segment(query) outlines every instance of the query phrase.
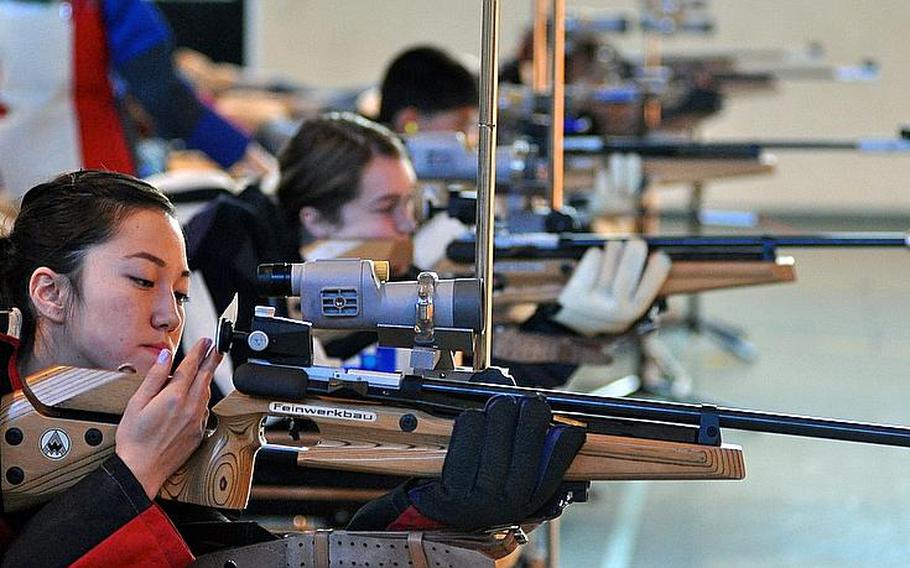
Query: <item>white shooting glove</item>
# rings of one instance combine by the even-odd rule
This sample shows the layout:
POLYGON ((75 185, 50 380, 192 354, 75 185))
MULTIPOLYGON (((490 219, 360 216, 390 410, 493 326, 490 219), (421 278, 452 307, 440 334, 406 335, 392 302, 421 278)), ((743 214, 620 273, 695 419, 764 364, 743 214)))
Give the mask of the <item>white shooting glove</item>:
POLYGON ((647 243, 640 239, 630 239, 626 241, 609 241, 604 250, 592 248, 585 253, 558 299, 561 308, 553 318, 557 322, 581 334, 589 336, 604 333, 618 334, 627 331, 652 305, 669 274, 671 262, 668 256, 661 251, 648 255, 647 243))
POLYGON ((609 156, 607 169, 601 168, 595 173, 594 186, 589 206, 589 212, 592 216, 626 214, 635 210, 643 182, 643 164, 640 154, 624 154, 614 153, 609 156))
POLYGON ((439 262, 444 259, 447 246, 454 240, 469 231, 468 227, 458 220, 444 213, 440 213, 435 215, 418 229, 413 238, 414 247, 414 265, 421 270, 434 270, 439 262))

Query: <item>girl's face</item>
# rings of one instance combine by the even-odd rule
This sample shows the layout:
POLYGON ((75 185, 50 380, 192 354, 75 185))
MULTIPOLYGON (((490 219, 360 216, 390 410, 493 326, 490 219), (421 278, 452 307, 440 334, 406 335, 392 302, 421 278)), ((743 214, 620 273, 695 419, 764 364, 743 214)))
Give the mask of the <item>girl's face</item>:
POLYGON ((416 228, 414 205, 414 187, 417 179, 408 159, 376 156, 369 162, 364 170, 358 196, 341 207, 339 221, 329 233, 321 238, 344 239, 410 239, 416 228))
POLYGON ((147 372, 162 349, 175 350, 179 343, 184 324, 184 310, 189 282, 189 272, 184 240, 177 221, 160 210, 139 210, 125 218, 112 239, 89 249, 85 256, 83 266, 77 277, 80 297, 69 294, 70 305, 60 335, 53 343, 56 363, 102 369, 115 369, 128 362, 141 374, 147 372))

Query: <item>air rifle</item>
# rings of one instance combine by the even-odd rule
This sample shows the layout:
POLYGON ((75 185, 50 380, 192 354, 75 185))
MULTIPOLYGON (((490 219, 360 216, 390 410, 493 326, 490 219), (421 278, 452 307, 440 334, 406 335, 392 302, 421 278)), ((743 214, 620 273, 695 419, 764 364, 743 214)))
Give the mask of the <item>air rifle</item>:
POLYGON ((714 31, 714 21, 701 14, 670 17, 648 11, 638 18, 620 14, 609 14, 573 13, 566 16, 565 26, 567 36, 574 34, 616 34, 629 32, 637 27, 644 32, 655 32, 667 35, 682 32, 691 34, 704 35, 714 31))
MULTIPOLYGON (((639 154, 645 161, 645 174, 648 175, 648 162, 666 160, 694 161, 699 164, 709 161, 728 162, 727 169, 738 165, 749 173, 748 165, 759 165, 765 151, 850 151, 872 155, 884 155, 910 152, 910 140, 903 131, 899 137, 866 137, 854 139, 764 139, 700 142, 671 137, 653 137, 566 135, 563 146, 566 154, 572 156, 596 156, 614 154, 639 154)), ((477 176, 477 154, 466 148, 462 139, 455 133, 426 133, 409 137, 406 142, 418 179, 475 183, 477 176)), ((511 145, 496 148, 497 183, 532 189, 544 189, 538 173, 545 160, 537 150, 546 146, 542 139, 537 145, 519 139, 511 145)))
MULTIPOLYGON (((194 454, 165 484, 160 497, 221 508, 242 509, 248 503, 256 454, 265 443, 262 426, 268 417, 292 418, 320 441, 297 450, 300 465, 375 473, 432 476, 440 473, 454 417, 466 408, 482 408, 492 396, 543 396, 554 411, 554 420, 584 426, 588 439, 567 473, 567 481, 620 480, 742 479, 745 474, 741 449, 720 443, 723 428, 910 447, 910 428, 814 418, 699 405, 616 398, 510 386, 500 370, 422 369, 393 373, 342 369, 312 364, 312 323, 273 316, 269 309, 259 309, 247 332, 237 332, 229 322, 222 322, 217 344, 222 351, 232 342, 243 342, 257 355, 234 372, 235 390, 211 409, 217 423, 194 454)), ((13 511, 38 504, 77 482, 113 452, 116 426, 128 400, 142 380, 136 373, 55 367, 26 378, 24 390, 3 397, 0 407, 2 487, 4 510, 13 511)), ((434 277, 428 272, 411 284, 411 315, 390 315, 366 300, 382 299, 384 290, 371 261, 347 261, 350 275, 372 273, 365 288, 336 286, 332 302, 320 303, 313 317, 336 328, 359 329, 363 322, 382 325, 411 325, 415 345, 425 349, 437 349, 434 277), (337 311, 346 305, 359 305, 359 311, 337 311)), ((323 280, 302 281, 308 270, 266 269, 275 292, 282 287, 327 299, 323 280)), ((442 296, 442 308, 451 300, 442 296)), ((474 330, 454 328, 467 334, 474 330)))
MULTIPOLYGON (((642 236, 651 250, 663 250, 674 261, 670 273, 660 295, 692 293, 743 286, 793 281, 795 276, 792 258, 778 255, 779 248, 811 248, 908 247, 910 242, 906 233, 871 232, 867 233, 836 233, 805 235, 703 236, 642 236)), ((495 270, 502 282, 502 288, 494 297, 501 304, 554 302, 575 264, 589 247, 602 247, 610 240, 627 237, 576 233, 497 234, 494 243, 495 270)), ((446 253, 448 260, 460 267, 474 260, 474 239, 471 234, 449 243, 446 253)))
MULTIPOLYGON (((586 177, 592 165, 587 157, 613 153, 642 153, 645 177, 656 182, 668 183, 767 173, 774 170, 760 143, 693 143, 674 139, 610 138, 609 145, 605 145, 603 138, 594 136, 571 136, 566 138, 567 153, 584 162, 580 167, 570 164, 567 172, 582 171, 582 189, 589 190, 593 181, 586 177)), ((418 180, 473 185, 477 182, 477 153, 466 148, 462 139, 456 133, 420 133, 405 140, 418 180)), ((500 145, 496 151, 497 187, 508 187, 508 193, 537 195, 549 192, 545 177, 546 161, 538 149, 543 147, 520 138, 510 145, 500 145)))
MULTIPOLYGON (((910 246, 910 234, 901 232, 835 232, 803 235, 756 235, 642 236, 649 248, 662 250, 675 260, 714 260, 733 261, 774 260, 778 248, 889 248, 910 246)), ((579 259, 589 247, 603 247, 610 240, 627 240, 626 236, 607 236, 596 234, 568 233, 558 234, 549 233, 497 234, 494 243, 494 253, 497 259, 537 259, 544 258, 579 259)), ((471 234, 451 242, 447 249, 448 258, 456 262, 473 262, 474 239, 471 234)))
POLYGON ((910 140, 903 136, 892 138, 887 137, 834 140, 763 139, 734 141, 695 142, 683 139, 653 137, 581 136, 567 136, 564 141, 565 154, 586 155, 596 155, 618 153, 630 153, 639 154, 644 158, 711 159, 757 159, 763 151, 773 150, 784 151, 796 150, 803 151, 829 151, 834 150, 853 151, 870 154, 884 154, 910 152, 910 140))

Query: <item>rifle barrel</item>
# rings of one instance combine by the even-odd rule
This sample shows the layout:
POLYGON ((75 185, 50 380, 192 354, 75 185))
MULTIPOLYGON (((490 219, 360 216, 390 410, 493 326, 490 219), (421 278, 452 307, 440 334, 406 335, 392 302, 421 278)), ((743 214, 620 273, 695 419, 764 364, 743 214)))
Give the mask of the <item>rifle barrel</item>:
POLYGON ((827 247, 844 248, 867 247, 910 247, 910 238, 906 233, 872 232, 839 232, 798 235, 704 236, 689 236, 677 237, 671 236, 645 237, 646 242, 652 247, 658 248, 672 246, 711 246, 744 247, 764 246, 779 247, 810 248, 827 247))
POLYGON ((598 136, 573 136, 564 138, 563 148, 566 154, 594 154, 629 153, 639 154, 646 157, 701 159, 757 159, 761 155, 762 147, 746 143, 711 143, 664 141, 652 141, 634 138, 628 139, 603 138, 598 136))
MULTIPOLYGON (((842 232, 799 235, 755 235, 647 236, 643 237, 651 249, 663 249, 673 260, 714 260, 723 261, 774 260, 777 248, 885 248, 910 246, 910 237, 907 233, 887 232, 842 232)), ((565 259, 580 258, 588 248, 604 246, 610 240, 624 240, 628 237, 606 237, 602 235, 586 233, 566 233, 560 234, 531 233, 499 236, 496 241, 495 256, 501 259, 535 259, 548 258, 565 259)), ((451 242, 447 250, 447 257, 456 262, 473 262, 473 240, 468 238, 451 242)))
POLYGON ((647 157, 698 159, 757 159, 763 151, 773 150, 784 151, 856 151, 862 153, 897 153, 910 151, 910 140, 902 138, 866 138, 837 140, 811 139, 753 139, 749 140, 700 142, 665 140, 652 140, 636 138, 617 138, 594 136, 574 136, 565 138, 564 143, 565 152, 571 154, 590 154, 635 153, 647 157))
MULTIPOLYGON (((484 407, 491 398, 500 395, 544 397, 554 412, 596 425, 598 421, 621 421, 647 427, 697 427, 699 443, 720 444, 720 428, 884 445, 910 447, 910 427, 804 416, 688 403, 668 402, 630 398, 621 398, 482 382, 500 377, 490 369, 453 379, 444 375, 431 376, 350 370, 341 373, 334 367, 297 367, 252 360, 238 368, 235 374, 235 384, 239 392, 249 395, 292 400, 305 400, 312 396, 337 397, 402 406, 455 416, 464 409, 484 407)), ((464 371, 453 371, 454 375, 464 375, 464 371)))
POLYGON ((485 399, 500 394, 530 395, 543 394, 554 411, 608 418, 624 418, 690 425, 703 425, 708 417, 716 416, 718 426, 739 430, 885 445, 910 447, 910 427, 830 419, 692 404, 597 396, 559 391, 543 391, 535 389, 432 379, 421 381, 420 388, 423 392, 485 399))

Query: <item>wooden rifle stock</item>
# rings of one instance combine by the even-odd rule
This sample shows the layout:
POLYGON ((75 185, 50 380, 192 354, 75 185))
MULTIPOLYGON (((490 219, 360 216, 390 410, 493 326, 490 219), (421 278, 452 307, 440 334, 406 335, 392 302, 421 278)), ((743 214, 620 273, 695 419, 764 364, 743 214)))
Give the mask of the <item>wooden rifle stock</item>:
MULTIPOLYGON (((383 474, 432 476, 440 474, 453 420, 402 407, 315 398, 294 402, 232 393, 212 408, 218 422, 189 460, 164 484, 160 497, 218 508, 244 509, 250 496, 255 455, 265 442, 262 426, 266 416, 294 417, 308 420, 317 426, 320 443, 307 448, 298 448, 300 465, 383 474)), ((140 380, 136 374, 57 367, 27 378, 29 390, 5 396, 0 407, 0 423, 5 439, 0 446, 0 461, 4 470, 2 488, 5 511, 17 511, 48 500, 94 470, 113 452, 117 421, 140 380), (67 440, 51 457, 38 446, 50 431, 67 440), (13 428, 22 433, 19 443, 10 443, 13 428), (8 472, 19 469, 21 480, 8 472)), ((741 449, 731 446, 714 446, 589 433, 588 440, 568 472, 569 480, 644 479, 743 479, 744 469, 741 449)))
MULTIPOLYGON (((776 171, 777 158, 772 154, 765 153, 757 158, 719 159, 674 158, 643 156, 643 173, 652 186, 674 186, 680 184, 702 183, 718 179, 724 179, 772 174, 776 171)), ((566 172, 566 190, 575 193, 588 193, 595 184, 595 170, 574 168, 566 172)))
POLYGON ((4 470, 0 483, 5 511, 24 509, 48 500, 56 494, 68 488, 96 468, 113 453, 117 421, 142 379, 136 374, 61 367, 53 367, 26 378, 23 390, 4 396, 0 405, 0 432, 4 433, 0 446, 0 462, 4 470))
MULTIPOLYGON (((260 427, 266 416, 304 417, 318 428, 320 441, 314 446, 298 448, 298 464, 302 466, 387 475, 431 477, 440 476, 453 421, 410 409, 346 401, 332 401, 315 398, 300 402, 277 401, 233 392, 212 409, 219 424, 184 466, 167 481, 160 495, 165 498, 220 508, 241 509, 245 507, 251 490, 253 458, 264 442, 260 427), (405 432, 402 427, 406 422, 412 425, 405 432)), ((573 481, 614 480, 733 480, 745 478, 745 469, 741 449, 728 445, 716 446, 596 434, 590 434, 565 479, 573 481)))
MULTIPOLYGON (((745 478, 745 468, 741 450, 733 445, 711 446, 597 434, 588 434, 586 441, 564 478, 569 481, 618 480, 738 480, 745 478)), ((368 473, 403 475, 422 477, 438 477, 441 473, 446 451, 446 447, 399 444, 368 443, 327 440, 314 447, 303 449, 298 455, 298 464, 305 467, 336 469, 368 473)))
MULTIPOLYGON (((670 273, 660 292, 661 296, 698 293, 714 290, 796 281, 795 261, 790 256, 780 256, 772 261, 726 261, 722 260, 676 261, 672 264, 670 273)), ((503 287, 494 290, 494 309, 505 308, 518 304, 555 302, 575 267, 575 261, 559 259, 540 259, 536 260, 510 260, 496 261, 494 268, 496 275, 502 279, 503 287)), ((450 263, 440 269, 457 273, 461 270, 468 271, 467 266, 450 263)))
POLYGON ((672 265, 669 277, 661 289, 660 295, 689 294, 712 290, 795 281, 796 277, 793 257, 779 257, 772 261, 753 261, 735 262, 713 261, 679 261, 672 265))

